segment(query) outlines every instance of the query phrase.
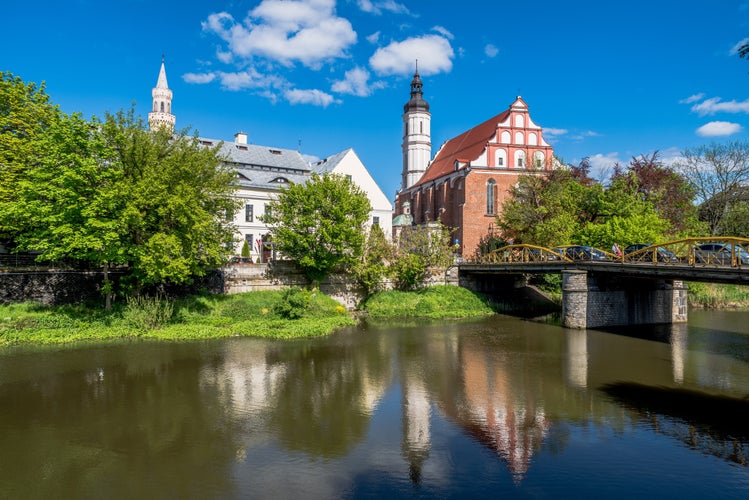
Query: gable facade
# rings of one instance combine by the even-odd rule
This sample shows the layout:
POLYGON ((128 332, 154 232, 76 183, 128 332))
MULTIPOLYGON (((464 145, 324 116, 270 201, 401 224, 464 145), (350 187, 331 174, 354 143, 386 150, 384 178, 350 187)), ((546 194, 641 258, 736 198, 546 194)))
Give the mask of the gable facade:
POLYGON ((396 194, 395 217, 409 211, 415 225, 438 221, 454 230, 453 237, 465 258, 474 255, 482 238, 495 233, 495 218, 521 174, 546 175, 553 167, 553 148, 543 139, 543 129, 532 121, 526 102, 518 96, 508 109, 444 143, 419 180, 411 186, 403 188, 396 194))

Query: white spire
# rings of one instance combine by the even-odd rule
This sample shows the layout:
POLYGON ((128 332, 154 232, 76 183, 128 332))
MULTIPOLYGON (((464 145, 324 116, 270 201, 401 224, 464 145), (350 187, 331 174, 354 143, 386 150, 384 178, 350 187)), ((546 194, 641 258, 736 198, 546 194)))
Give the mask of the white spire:
POLYGON ((168 89, 167 77, 166 76, 164 60, 164 55, 162 55, 162 61, 160 70, 157 83, 156 88, 164 89, 168 89))
POLYGON ((162 61, 158 78, 157 85, 152 90, 153 103, 152 110, 148 115, 149 128, 153 131, 162 127, 167 127, 171 130, 173 129, 177 118, 172 113, 171 109, 172 99, 172 92, 168 87, 164 59, 162 54, 162 61))

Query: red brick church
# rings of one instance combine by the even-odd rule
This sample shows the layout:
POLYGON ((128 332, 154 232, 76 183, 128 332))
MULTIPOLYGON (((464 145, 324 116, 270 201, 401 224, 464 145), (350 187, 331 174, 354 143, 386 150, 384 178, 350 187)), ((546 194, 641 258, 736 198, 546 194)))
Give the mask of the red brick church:
POLYGON ((531 120, 527 104, 519 95, 508 109, 444 143, 431 161, 430 113, 428 104, 423 98, 422 82, 417 70, 411 84, 411 97, 404 107, 403 162, 402 185, 396 195, 395 206, 394 231, 406 224, 422 225, 438 221, 455 230, 452 237, 459 243, 461 256, 469 257, 474 254, 481 239, 491 232, 503 202, 509 195, 509 189, 516 184, 521 174, 545 175, 553 166, 553 148, 543 139, 542 128, 531 120))

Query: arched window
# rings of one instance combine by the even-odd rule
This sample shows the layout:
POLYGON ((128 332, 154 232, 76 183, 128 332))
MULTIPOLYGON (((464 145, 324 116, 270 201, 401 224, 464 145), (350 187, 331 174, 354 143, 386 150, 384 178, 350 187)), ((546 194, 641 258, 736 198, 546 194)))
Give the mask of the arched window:
POLYGON ((515 116, 515 126, 520 128, 524 127, 524 116, 525 115, 519 114, 515 116))
POLYGON ((533 156, 534 158, 534 168, 539 169, 545 168, 544 167, 544 161, 545 157, 543 152, 540 151, 536 151, 533 156))
POLYGON ((501 135, 501 142, 505 144, 509 144, 511 141, 511 136, 509 131, 503 131, 501 135))
POLYGON ((533 146, 537 145, 537 135, 534 133, 529 133, 528 138, 528 144, 533 146))
POLYGON ((500 168, 507 168, 507 151, 504 149, 497 149, 495 155, 495 167, 500 168))
POLYGON ((496 184, 495 179, 489 179, 486 184, 486 215, 494 215, 495 213, 496 184))
POLYGON ((519 131, 515 133, 515 144, 524 144, 524 134, 521 132, 519 131))

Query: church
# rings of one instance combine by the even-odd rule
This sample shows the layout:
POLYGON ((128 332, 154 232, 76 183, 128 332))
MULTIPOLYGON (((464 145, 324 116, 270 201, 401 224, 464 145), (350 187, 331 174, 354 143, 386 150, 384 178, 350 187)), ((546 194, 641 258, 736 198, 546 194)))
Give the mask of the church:
MULTIPOLYGON (((262 146, 249 143, 247 134, 239 131, 230 142, 217 139, 199 138, 201 145, 208 147, 220 147, 219 153, 236 172, 236 195, 242 202, 242 209, 232 218, 237 232, 235 252, 238 256, 245 240, 249 244, 251 260, 265 262, 272 257, 272 245, 270 241, 268 227, 261 221, 268 203, 274 199, 280 190, 292 183, 305 183, 314 172, 321 174, 332 173, 347 177, 366 194, 372 207, 367 229, 373 225, 379 225, 386 235, 391 235, 392 204, 376 183, 353 149, 349 148, 320 160, 311 161, 299 151, 275 147, 262 146)), ((152 91, 153 106, 148 115, 149 127, 153 130, 160 127, 175 128, 176 118, 172 111, 172 91, 168 86, 163 59, 156 86, 152 91)))
POLYGON ((531 120, 527 103, 519 96, 507 109, 444 143, 431 161, 431 116, 429 104, 423 99, 423 84, 417 69, 412 80, 410 100, 404 105, 402 154, 403 158, 401 188, 396 194, 393 225, 395 234, 405 225, 426 225, 439 222, 453 230, 454 242, 459 245, 460 256, 469 257, 475 254, 481 239, 493 233, 496 218, 505 200, 521 175, 546 175, 554 166, 553 148, 543 139, 543 129, 531 120))

